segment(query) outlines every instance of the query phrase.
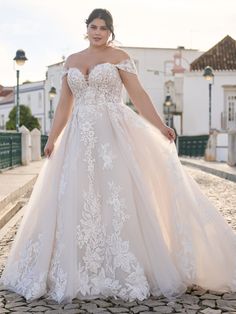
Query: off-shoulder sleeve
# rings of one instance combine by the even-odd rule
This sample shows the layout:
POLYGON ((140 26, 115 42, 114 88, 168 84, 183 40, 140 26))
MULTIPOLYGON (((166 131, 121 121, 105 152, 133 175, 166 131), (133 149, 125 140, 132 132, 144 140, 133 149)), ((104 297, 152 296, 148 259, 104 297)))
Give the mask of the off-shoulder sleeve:
POLYGON ((137 70, 134 62, 133 59, 129 58, 128 58, 124 60, 123 60, 117 64, 116 63, 116 67, 127 72, 132 73, 137 75, 137 70))

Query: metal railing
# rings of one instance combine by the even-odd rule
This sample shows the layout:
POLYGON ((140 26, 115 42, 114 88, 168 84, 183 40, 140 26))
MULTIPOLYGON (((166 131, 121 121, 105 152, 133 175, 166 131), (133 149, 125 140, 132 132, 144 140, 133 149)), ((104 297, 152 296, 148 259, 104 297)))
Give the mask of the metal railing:
POLYGON ((199 135, 197 136, 178 136, 178 155, 181 156, 199 157, 204 156, 205 151, 207 144, 207 140, 208 142, 209 135, 199 135))
POLYGON ((0 169, 8 168, 16 165, 20 165, 21 163, 21 133, 1 132, 0 133, 0 169))

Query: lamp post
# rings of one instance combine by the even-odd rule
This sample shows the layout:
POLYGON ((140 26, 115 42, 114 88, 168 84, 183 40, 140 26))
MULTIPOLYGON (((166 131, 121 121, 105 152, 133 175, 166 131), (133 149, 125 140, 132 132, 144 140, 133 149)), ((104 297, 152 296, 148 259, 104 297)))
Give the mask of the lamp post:
MULTIPOLYGON (((16 131, 19 132, 20 116, 19 98, 19 76, 20 72, 18 68, 16 71, 17 81, 17 86, 16 109, 16 131)), ((25 55, 25 52, 21 49, 20 49, 16 51, 16 55, 13 60, 15 60, 16 64, 19 66, 24 65, 25 61, 28 60, 25 55)))
POLYGON ((214 75, 212 67, 208 66, 206 66, 204 70, 204 71, 203 75, 206 80, 209 81, 209 134, 211 131, 211 115, 212 99, 212 84, 214 76, 214 75))
POLYGON ((165 99, 164 105, 167 109, 167 117, 168 125, 170 128, 170 107, 171 107, 173 103, 172 102, 171 96, 169 95, 167 95, 165 99))
POLYGON ((56 95, 56 89, 55 87, 51 87, 51 88, 49 92, 50 108, 49 113, 50 125, 50 129, 52 125, 53 115, 54 117, 53 103, 53 99, 56 95))

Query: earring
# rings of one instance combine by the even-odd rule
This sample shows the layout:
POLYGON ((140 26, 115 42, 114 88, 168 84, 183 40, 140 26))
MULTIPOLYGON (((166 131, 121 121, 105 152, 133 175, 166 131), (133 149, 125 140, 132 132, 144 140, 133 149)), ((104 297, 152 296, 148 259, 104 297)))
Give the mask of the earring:
POLYGON ((88 39, 88 34, 84 34, 84 39, 88 39))

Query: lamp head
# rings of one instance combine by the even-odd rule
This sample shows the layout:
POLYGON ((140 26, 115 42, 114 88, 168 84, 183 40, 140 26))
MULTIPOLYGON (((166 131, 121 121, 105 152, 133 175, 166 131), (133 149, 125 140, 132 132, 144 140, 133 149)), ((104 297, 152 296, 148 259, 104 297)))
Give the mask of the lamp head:
POLYGON ((164 105, 168 107, 170 107, 172 104, 172 100, 170 95, 167 95, 165 99, 164 105))
POLYGON ((206 66, 204 70, 204 71, 203 75, 205 79, 209 81, 213 79, 212 78, 214 77, 214 75, 212 67, 208 66, 206 66))
POLYGON ((49 96, 51 100, 52 99, 56 96, 56 88, 55 87, 51 87, 51 88, 49 92, 49 96))
POLYGON ((28 60, 25 55, 25 52, 21 49, 20 49, 16 51, 16 55, 13 60, 15 60, 17 64, 18 66, 19 64, 19 66, 24 64, 26 60, 28 60))

